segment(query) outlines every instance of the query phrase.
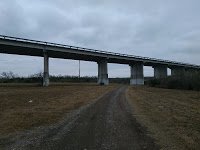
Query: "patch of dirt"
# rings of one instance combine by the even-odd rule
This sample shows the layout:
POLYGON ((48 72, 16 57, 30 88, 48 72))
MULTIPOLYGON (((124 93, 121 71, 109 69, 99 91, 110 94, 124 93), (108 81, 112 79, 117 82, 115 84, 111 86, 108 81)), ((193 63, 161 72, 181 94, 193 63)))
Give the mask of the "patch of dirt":
POLYGON ((36 127, 44 125, 48 125, 61 120, 64 115, 72 110, 76 109, 93 101, 101 95, 117 87, 115 86, 117 85, 101 86, 89 84, 68 84, 70 85, 54 86, 46 87, 42 87, 31 85, 24 85, 16 86, 18 85, 1 86, 0 89, 0 134, 1 136, 36 127))
POLYGON ((128 91, 127 91, 126 95, 130 103, 133 107, 133 114, 137 119, 140 123, 147 127, 148 131, 151 131, 151 136, 155 138, 160 146, 161 145, 162 149, 171 150, 186 150, 190 149, 199 150, 200 148, 200 92, 193 91, 175 90, 165 89, 146 87, 129 87, 128 91))
POLYGON ((80 149, 95 150, 93 149, 106 150, 114 150, 118 149, 127 150, 156 150, 160 148, 155 144, 153 139, 148 136, 146 131, 136 120, 132 115, 130 107, 127 102, 125 96, 126 87, 120 87, 113 90, 100 97, 98 100, 93 102, 78 109, 68 116, 64 117, 63 121, 60 122, 52 126, 28 132, 22 136, 15 137, 15 141, 8 146, 7 149, 18 149, 22 150, 31 149, 35 150, 37 149, 48 150, 50 149, 55 150, 70 149, 68 150, 80 149))

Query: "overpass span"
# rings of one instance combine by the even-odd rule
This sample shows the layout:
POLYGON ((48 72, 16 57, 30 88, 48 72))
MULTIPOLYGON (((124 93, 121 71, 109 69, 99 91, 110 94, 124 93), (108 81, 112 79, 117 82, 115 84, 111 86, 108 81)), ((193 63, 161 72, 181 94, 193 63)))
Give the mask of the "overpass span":
POLYGON ((155 78, 163 78, 167 76, 167 68, 170 68, 172 71, 172 75, 177 75, 187 70, 200 70, 200 66, 198 65, 172 61, 152 58, 117 53, 98 50, 92 49, 73 46, 48 42, 40 41, 8 36, 0 35, 0 53, 13 54, 22 55, 35 56, 44 57, 44 78, 43 85, 48 87, 49 81, 49 57, 55 58, 70 59, 76 60, 93 61, 98 63, 98 84, 108 84, 108 78, 107 63, 111 63, 126 64, 130 65, 131 71, 131 75, 130 84, 144 84, 143 66, 152 66, 154 69, 154 74, 155 78))

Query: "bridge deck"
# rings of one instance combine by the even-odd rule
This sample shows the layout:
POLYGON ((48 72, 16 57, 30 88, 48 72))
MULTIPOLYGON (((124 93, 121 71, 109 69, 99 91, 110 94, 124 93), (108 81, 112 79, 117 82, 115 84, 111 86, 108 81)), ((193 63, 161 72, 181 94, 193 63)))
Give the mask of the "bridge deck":
POLYGON ((188 64, 184 63, 171 61, 152 58, 136 56, 132 55, 123 54, 104 51, 92 49, 85 48, 53 43, 40 41, 25 39, 19 38, 0 35, 0 53, 14 54, 21 55, 38 56, 43 57, 43 51, 47 51, 49 57, 56 58, 71 59, 78 60, 93 61, 97 62, 103 60, 101 59, 106 59, 108 63, 130 64, 141 62, 146 66, 166 65, 170 68, 171 67, 182 67, 189 68, 200 69, 199 65, 188 64))

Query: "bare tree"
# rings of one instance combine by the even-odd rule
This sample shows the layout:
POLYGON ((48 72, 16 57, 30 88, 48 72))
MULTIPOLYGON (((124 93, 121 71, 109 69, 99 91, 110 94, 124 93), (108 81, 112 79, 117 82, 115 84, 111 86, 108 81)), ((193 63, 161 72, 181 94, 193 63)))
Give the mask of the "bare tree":
POLYGON ((1 74, 1 78, 10 79, 16 78, 18 75, 15 74, 11 71, 7 72, 2 72, 1 74))
POLYGON ((43 72, 40 72, 33 74, 28 77, 41 78, 43 77, 43 72))

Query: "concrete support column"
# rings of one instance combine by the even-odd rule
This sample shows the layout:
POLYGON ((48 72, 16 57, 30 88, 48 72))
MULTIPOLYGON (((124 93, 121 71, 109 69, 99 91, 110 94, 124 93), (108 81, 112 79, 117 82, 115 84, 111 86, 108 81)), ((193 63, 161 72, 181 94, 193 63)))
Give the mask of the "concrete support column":
POLYGON ((185 68, 183 67, 177 67, 175 68, 171 68, 171 76, 183 76, 185 73, 185 68))
POLYGON ((167 67, 165 66, 158 65, 160 66, 153 66, 154 70, 154 78, 158 79, 162 78, 166 78, 167 76, 167 67))
POLYGON ((49 58, 47 52, 44 52, 44 67, 43 80, 43 86, 48 86, 49 84, 49 58))
POLYGON ((143 68, 143 63, 134 63, 136 64, 131 64, 130 66, 131 74, 130 81, 130 85, 144 85, 144 75, 143 71, 144 73, 143 68))
POLYGON ((101 60, 103 61, 99 61, 98 64, 98 84, 103 85, 108 85, 109 84, 108 75, 107 61, 105 60, 101 60))

